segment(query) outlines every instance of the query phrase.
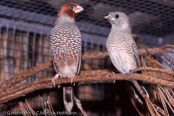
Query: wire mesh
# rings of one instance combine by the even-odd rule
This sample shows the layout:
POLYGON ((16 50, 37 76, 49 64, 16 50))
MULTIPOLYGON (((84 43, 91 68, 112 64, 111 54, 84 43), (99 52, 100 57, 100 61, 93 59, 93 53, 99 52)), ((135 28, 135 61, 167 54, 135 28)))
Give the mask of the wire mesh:
MULTIPOLYGON (((51 54, 49 46, 49 33, 55 22, 57 12, 61 5, 66 4, 64 3, 74 2, 83 6, 85 10, 77 16, 76 21, 79 28, 82 33, 82 53, 105 51, 105 41, 108 34, 110 30, 110 24, 103 17, 112 11, 123 11, 129 16, 130 22, 133 28, 135 33, 156 37, 158 36, 162 37, 168 35, 172 35, 174 31, 174 1, 158 0, 121 0, 65 0, 0 0, 0 69, 0 81, 5 81, 17 74, 34 66, 51 60, 51 54)), ((109 115, 113 114, 113 104, 108 104, 114 101, 111 101, 113 85, 97 84, 99 85, 84 85, 77 88, 79 99, 81 99, 87 110, 88 114, 93 115, 109 115)), ((107 59, 98 59, 96 60, 86 60, 82 62, 81 70, 85 70, 106 69, 112 66, 111 62, 107 59)), ((34 76, 30 77, 26 80, 22 82, 24 83, 29 82, 46 77, 53 76, 55 72, 53 68, 39 73, 34 76)), ((36 92, 29 100, 33 108, 41 107, 39 96, 36 92)), ((51 91, 51 97, 52 102, 57 103, 62 103, 58 100, 62 99, 60 96, 61 91, 58 90, 59 95, 54 92, 51 91)), ((151 39, 146 40, 149 40, 155 44, 159 43, 151 39)), ((44 92, 45 100, 47 95, 44 92)), ((174 43, 173 39, 170 41, 174 43)), ((160 44, 164 42, 159 42, 160 44)))
POLYGON ((1 8, 1 12, 0 14, 9 17, 22 20, 44 24, 50 25, 54 25, 55 19, 57 12, 61 5, 62 5, 69 2, 74 2, 79 4, 83 6, 85 10, 84 11, 84 12, 79 15, 76 19, 77 22, 84 22, 79 24, 80 28, 82 28, 83 31, 101 34, 103 35, 107 35, 109 31, 103 31, 102 33, 97 29, 101 29, 101 31, 106 28, 110 27, 109 23, 105 21, 103 17, 107 14, 112 11, 122 11, 126 13, 129 17, 135 32, 138 33, 148 34, 158 36, 162 36, 166 35, 171 34, 174 32, 173 26, 174 16, 173 17, 174 11, 174 2, 172 1, 158 0, 143 0, 139 1, 135 0, 108 0, 110 1, 103 0, 97 1, 99 0, 80 0, 82 1, 74 0, 33 0, 1 0, 0 2, 1 8), (94 27, 92 31, 89 25, 87 24, 93 24, 94 27))

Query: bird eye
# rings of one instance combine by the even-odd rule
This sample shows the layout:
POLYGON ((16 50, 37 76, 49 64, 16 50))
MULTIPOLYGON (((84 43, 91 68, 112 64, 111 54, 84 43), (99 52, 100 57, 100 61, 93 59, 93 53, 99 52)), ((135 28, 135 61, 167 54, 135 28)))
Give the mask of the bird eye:
POLYGON ((70 6, 69 8, 73 10, 74 8, 74 6, 70 6))
POLYGON ((116 13, 115 18, 119 18, 119 15, 117 14, 116 13))

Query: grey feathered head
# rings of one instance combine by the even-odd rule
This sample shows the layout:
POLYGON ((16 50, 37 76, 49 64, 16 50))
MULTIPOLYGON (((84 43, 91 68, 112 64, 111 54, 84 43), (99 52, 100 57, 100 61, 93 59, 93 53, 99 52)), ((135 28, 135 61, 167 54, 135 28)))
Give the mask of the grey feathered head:
POLYGON ((116 11, 117 12, 110 12, 109 15, 105 16, 104 18, 106 19, 111 23, 112 27, 119 29, 117 30, 122 30, 128 28, 130 28, 129 24, 129 20, 126 14, 125 13, 116 11))

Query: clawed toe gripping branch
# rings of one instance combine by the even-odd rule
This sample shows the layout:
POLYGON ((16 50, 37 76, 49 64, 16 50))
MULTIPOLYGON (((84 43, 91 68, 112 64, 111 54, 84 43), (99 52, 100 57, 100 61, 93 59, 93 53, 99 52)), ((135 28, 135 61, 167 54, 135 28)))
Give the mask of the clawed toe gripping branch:
MULTIPOLYGON (((129 74, 122 74, 118 73, 110 75, 112 71, 108 70, 97 70, 81 71, 79 76, 75 76, 73 80, 74 83, 84 84, 91 83, 111 83, 116 80, 125 80, 129 81, 133 80, 138 81, 142 81, 146 83, 158 85, 159 86, 158 91, 161 91, 161 96, 157 96, 160 98, 164 98, 162 102, 166 102, 170 108, 174 112, 173 98, 170 96, 174 94, 173 90, 172 89, 169 93, 166 88, 172 88, 174 88, 174 72, 162 68, 146 67, 141 67, 137 69, 136 69, 131 72, 131 79, 129 78, 129 74), (140 70, 146 73, 139 74, 133 72, 135 72, 140 70), (167 97, 166 101, 164 96, 163 96, 163 91, 167 97), (162 86, 165 87, 165 88, 160 87, 162 86)), ((54 67, 53 66, 51 61, 49 61, 49 62, 41 64, 15 76, 9 80, 0 84, 0 105, 3 106, 3 104, 20 97, 32 92, 38 90, 46 88, 54 88, 53 84, 52 83, 52 77, 49 77, 38 80, 35 80, 34 82, 22 84, 23 85, 18 85, 18 83, 35 74, 46 69, 54 67)), ((166 45, 158 48, 140 49, 138 50, 141 56, 142 55, 146 55, 148 50, 149 55, 159 55, 164 56, 173 66, 174 64, 174 59, 173 59, 166 53, 173 53, 174 51, 174 46, 172 45, 166 45)), ((108 56, 107 52, 101 52, 97 53, 87 54, 82 55, 82 60, 96 59, 109 57, 108 56)), ((155 113, 153 114, 159 115, 160 110, 159 109, 155 104, 151 104, 151 103, 147 96, 142 92, 139 93, 143 96, 145 100, 147 98, 146 103, 150 105, 148 106, 151 110, 150 112, 155 113)), ((71 80, 67 78, 58 78, 55 82, 56 85, 66 84, 71 83, 71 80)), ((78 102, 76 103, 79 107, 82 105, 78 101, 76 97, 74 95, 74 100, 78 102)), ((164 115, 167 111, 165 105, 162 105, 165 107, 163 111, 164 115)), ((83 107, 79 108, 83 113, 83 107)), ((155 61, 156 65, 161 66, 156 62, 158 61, 155 61)), ((21 108, 22 110, 22 103, 19 104, 21 108)), ((51 105, 50 108, 52 107, 51 105)))

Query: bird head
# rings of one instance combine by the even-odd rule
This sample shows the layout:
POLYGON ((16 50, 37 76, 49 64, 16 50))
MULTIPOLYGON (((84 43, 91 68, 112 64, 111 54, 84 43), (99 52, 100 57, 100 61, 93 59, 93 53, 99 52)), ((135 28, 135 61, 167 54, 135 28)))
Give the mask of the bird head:
POLYGON ((79 5, 75 3, 68 3, 70 4, 66 4, 62 5, 58 12, 57 18, 61 18, 59 17, 66 15, 72 18, 73 19, 75 19, 76 15, 80 12, 84 10, 84 8, 79 5))
POLYGON ((129 24, 129 20, 126 14, 122 12, 116 12, 118 11, 114 12, 110 12, 109 15, 105 16, 104 18, 110 22, 112 26, 113 27, 119 29, 117 30, 127 29, 125 28, 130 28, 129 24))

